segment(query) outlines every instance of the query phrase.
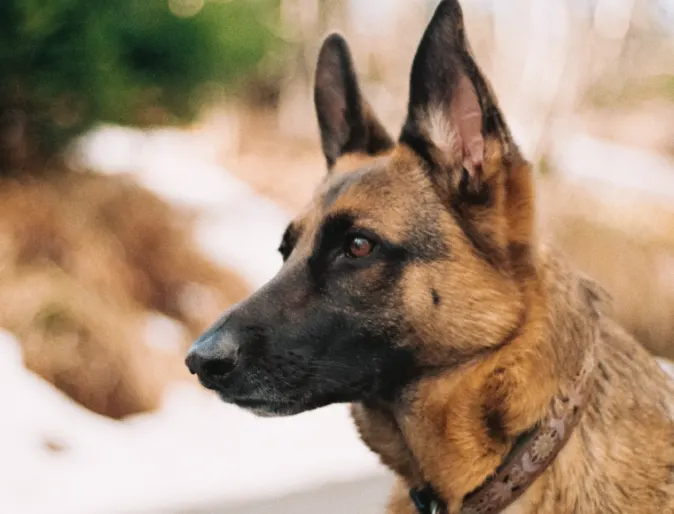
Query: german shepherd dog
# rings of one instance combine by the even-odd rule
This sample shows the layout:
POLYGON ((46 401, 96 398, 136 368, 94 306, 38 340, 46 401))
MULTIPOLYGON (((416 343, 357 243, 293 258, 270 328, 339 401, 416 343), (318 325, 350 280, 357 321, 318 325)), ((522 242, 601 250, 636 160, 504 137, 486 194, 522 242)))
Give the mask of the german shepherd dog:
POLYGON ((361 93, 347 43, 338 34, 326 38, 319 55, 315 83, 315 103, 328 173, 308 209, 289 225, 279 248, 285 263, 275 278, 245 301, 230 310, 192 346, 185 362, 193 373, 224 400, 263 416, 287 416, 337 403, 349 403, 362 439, 399 478, 388 505, 389 514, 504 512, 511 514, 595 513, 652 514, 674 513, 674 386, 653 358, 610 317, 602 289, 567 266, 551 249, 536 240, 533 170, 518 149, 490 86, 474 60, 466 38, 462 12, 457 0, 442 0, 423 37, 412 66, 407 117, 397 142, 388 134, 361 93))

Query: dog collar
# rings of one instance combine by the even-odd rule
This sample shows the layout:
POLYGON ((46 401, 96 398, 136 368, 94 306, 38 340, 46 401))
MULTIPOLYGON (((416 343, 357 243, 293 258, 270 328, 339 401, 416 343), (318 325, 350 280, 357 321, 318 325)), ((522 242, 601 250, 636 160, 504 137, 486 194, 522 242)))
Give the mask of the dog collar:
MULTIPOLYGON (((548 414, 535 428, 519 437, 518 441, 497 470, 479 487, 465 498, 458 514, 496 514, 502 511, 516 501, 550 465, 568 441, 581 416, 588 399, 587 386, 595 361, 593 349, 590 348, 580 371, 568 390, 557 395, 553 400, 548 414)), ((410 496, 419 514, 448 514, 446 503, 429 484, 422 489, 410 489, 410 496)))

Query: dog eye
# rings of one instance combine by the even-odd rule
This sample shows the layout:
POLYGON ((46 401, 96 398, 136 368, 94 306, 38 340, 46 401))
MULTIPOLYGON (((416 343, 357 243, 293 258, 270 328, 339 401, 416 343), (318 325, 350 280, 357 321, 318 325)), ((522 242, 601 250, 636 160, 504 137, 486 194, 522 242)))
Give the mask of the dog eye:
POLYGON ((348 257, 356 259, 363 258, 371 255, 377 245, 368 239, 359 235, 355 235, 347 238, 345 252, 348 257))

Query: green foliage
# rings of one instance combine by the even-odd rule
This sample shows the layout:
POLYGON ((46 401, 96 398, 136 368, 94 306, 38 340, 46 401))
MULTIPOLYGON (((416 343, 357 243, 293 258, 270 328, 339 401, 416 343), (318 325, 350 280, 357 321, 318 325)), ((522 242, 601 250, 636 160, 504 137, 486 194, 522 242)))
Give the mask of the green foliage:
POLYGON ((278 0, 177 0, 0 0, 0 115, 9 109, 18 109, 27 114, 28 130, 42 153, 55 153, 72 138, 98 121, 129 124, 191 120, 197 110, 203 85, 216 83, 230 88, 254 74, 256 67, 276 41, 270 27, 276 17, 278 0))

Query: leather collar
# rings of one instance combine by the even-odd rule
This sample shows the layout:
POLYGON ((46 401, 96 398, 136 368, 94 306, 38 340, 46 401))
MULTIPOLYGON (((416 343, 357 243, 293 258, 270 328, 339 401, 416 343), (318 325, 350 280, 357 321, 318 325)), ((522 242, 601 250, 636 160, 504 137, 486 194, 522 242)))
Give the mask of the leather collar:
MULTIPOLYGON (((589 348, 581 369, 569 387, 555 396, 546 417, 530 431, 522 435, 501 465, 483 484, 465 498, 458 514, 496 514, 501 512, 517 500, 552 463, 568 441, 574 429, 579 422, 588 400, 588 381, 595 367, 595 357, 593 348, 589 348)), ((422 489, 410 489, 410 496, 420 514, 447 514, 447 505, 430 484, 422 489)))

